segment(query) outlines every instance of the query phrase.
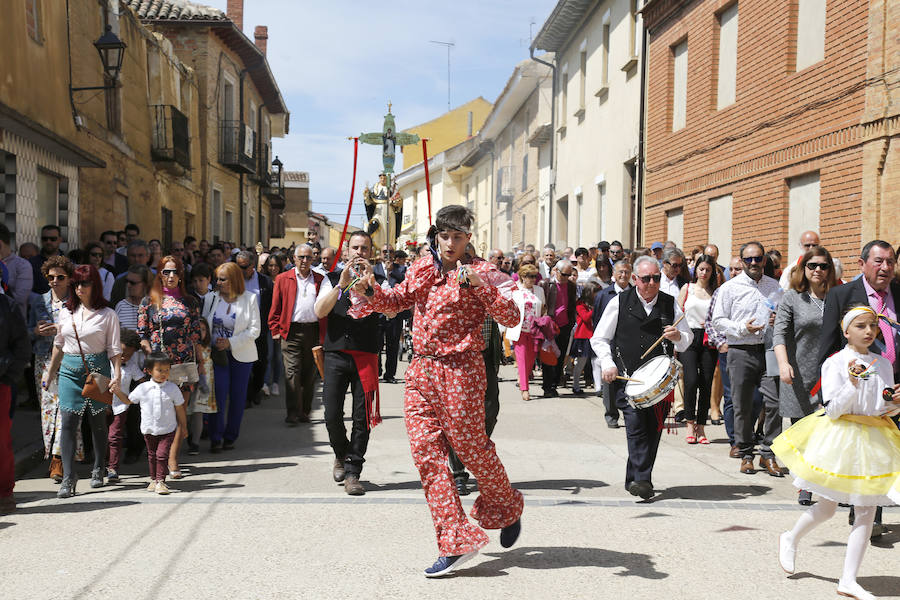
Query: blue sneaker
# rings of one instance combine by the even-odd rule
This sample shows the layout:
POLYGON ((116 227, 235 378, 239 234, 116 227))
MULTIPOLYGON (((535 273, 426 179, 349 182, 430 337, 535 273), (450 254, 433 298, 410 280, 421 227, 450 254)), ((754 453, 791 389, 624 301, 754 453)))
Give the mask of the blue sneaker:
POLYGON ((107 481, 110 483, 117 483, 121 480, 116 470, 109 468, 107 471, 107 481))
POLYGON ((431 578, 441 577, 450 573, 464 563, 477 555, 478 550, 460 555, 452 556, 445 556, 439 557, 435 563, 424 571, 426 577, 431 578))
POLYGON ((511 547, 517 540, 521 532, 521 518, 515 522, 501 529, 500 540, 501 546, 505 548, 511 547))

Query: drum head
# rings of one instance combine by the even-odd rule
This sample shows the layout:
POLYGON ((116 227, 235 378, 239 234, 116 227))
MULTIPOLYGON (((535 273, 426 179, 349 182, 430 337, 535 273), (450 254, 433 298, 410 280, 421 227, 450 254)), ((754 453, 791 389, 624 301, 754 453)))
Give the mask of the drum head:
POLYGON ((668 372, 672 360, 667 356, 658 356, 649 360, 638 368, 630 377, 637 381, 630 381, 626 383, 625 392, 627 396, 637 397, 656 387, 668 372))

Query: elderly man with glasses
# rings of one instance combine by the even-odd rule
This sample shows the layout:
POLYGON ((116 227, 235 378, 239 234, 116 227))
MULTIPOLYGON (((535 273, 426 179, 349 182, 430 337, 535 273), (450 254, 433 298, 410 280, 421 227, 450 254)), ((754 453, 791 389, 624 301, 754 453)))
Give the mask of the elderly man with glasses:
MULTIPOLYGON (((740 248, 740 257, 743 263, 743 272, 725 282, 717 291, 712 318, 714 328, 726 338, 728 349, 727 367, 731 388, 735 442, 742 460, 740 473, 755 474, 753 462, 755 447, 753 404, 754 393, 766 376, 765 340, 774 322, 774 317, 783 292, 776 280, 763 274, 765 251, 761 243, 752 240, 740 248)), ((777 403, 777 389, 773 398, 766 394, 766 420, 764 426, 764 438, 760 446, 763 467, 769 470, 778 469, 770 444, 781 433, 782 425, 777 403)))
POLYGON ((817 232, 809 230, 802 233, 799 238, 799 255, 795 264, 790 265, 784 269, 779 280, 779 285, 785 290, 790 289, 790 281, 791 275, 796 267, 800 262, 807 251, 820 245, 820 238, 817 232))

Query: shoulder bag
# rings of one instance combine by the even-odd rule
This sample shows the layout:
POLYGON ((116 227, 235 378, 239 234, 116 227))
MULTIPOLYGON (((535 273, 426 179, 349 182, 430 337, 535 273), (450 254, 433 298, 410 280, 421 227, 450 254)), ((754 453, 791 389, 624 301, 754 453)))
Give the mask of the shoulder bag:
POLYGON ((86 379, 82 391, 82 397, 111 405, 113 400, 113 394, 109 390, 110 379, 104 375, 97 372, 93 372, 89 369, 75 324, 73 314, 72 325, 75 334, 86 375, 86 379))

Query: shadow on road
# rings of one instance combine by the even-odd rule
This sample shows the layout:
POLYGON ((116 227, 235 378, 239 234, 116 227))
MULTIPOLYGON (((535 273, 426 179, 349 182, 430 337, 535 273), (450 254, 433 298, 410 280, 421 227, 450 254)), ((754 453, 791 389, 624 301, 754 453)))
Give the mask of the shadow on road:
POLYGON ((751 497, 762 496, 773 489, 765 486, 727 485, 705 485, 701 486, 677 486, 668 488, 646 502, 649 503, 673 499, 712 501, 740 501, 751 497))
POLYGON ((17 508, 17 514, 51 514, 88 512, 138 504, 138 501, 100 501, 78 502, 69 502, 61 501, 58 503, 35 506, 21 506, 17 508))
POLYGON ((577 567, 622 568, 613 575, 625 577, 638 577, 655 580, 667 578, 669 574, 656 570, 651 556, 645 554, 620 552, 598 548, 562 547, 520 547, 507 552, 483 554, 494 559, 458 572, 467 576, 475 576, 490 577, 507 575, 506 570, 513 568, 536 569, 555 569, 577 567))
POLYGON ((518 482, 512 482, 513 487, 519 490, 549 490, 566 491, 572 494, 578 494, 584 489, 596 489, 610 486, 605 482, 597 480, 581 479, 551 479, 547 480, 541 480, 518 482))
POLYGON ((200 466, 193 466, 190 461, 182 461, 181 468, 192 478, 203 475, 218 474, 224 475, 229 474, 255 472, 281 468, 294 467, 299 464, 295 462, 286 462, 258 463, 242 465, 218 465, 214 467, 200 466))
POLYGON ((15 523, 7 522, 0 522, 0 530, 2 530, 11 527, 15 525, 15 523))

